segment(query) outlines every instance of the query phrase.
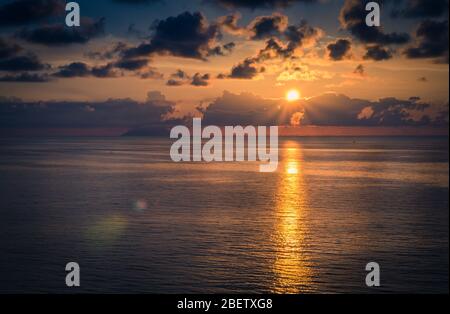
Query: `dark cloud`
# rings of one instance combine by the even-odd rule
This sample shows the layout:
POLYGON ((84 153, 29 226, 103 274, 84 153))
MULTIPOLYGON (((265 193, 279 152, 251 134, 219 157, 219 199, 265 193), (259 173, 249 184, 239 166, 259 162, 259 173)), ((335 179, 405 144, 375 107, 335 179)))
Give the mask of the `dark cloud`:
POLYGON ((296 3, 314 3, 319 1, 317 0, 206 0, 212 3, 217 3, 227 8, 248 8, 252 9, 261 8, 283 8, 287 7, 296 3))
POLYGON ((26 73, 27 72, 16 75, 8 75, 0 76, 0 82, 4 82, 35 83, 40 83, 49 82, 50 80, 51 79, 47 75, 43 74, 39 74, 33 73, 34 74, 26 73))
POLYGON ((288 56, 292 55, 294 51, 298 48, 302 47, 307 42, 312 40, 316 40, 320 35, 320 29, 310 26, 304 19, 297 25, 289 25, 284 34, 288 42, 285 51, 288 56))
POLYGON ((434 124, 441 126, 445 126, 448 127, 449 125, 449 104, 447 103, 444 110, 440 111, 437 116, 434 120, 434 124))
POLYGON ((405 3, 404 7, 399 10, 394 10, 393 15, 394 17, 417 18, 433 18, 440 17, 448 13, 449 7, 449 0, 407 0, 409 1, 404 1, 405 3))
POLYGON ((407 57, 412 59, 421 58, 437 58, 438 61, 448 63, 449 57, 449 39, 448 20, 444 21, 439 21, 425 20, 420 23, 415 35, 416 39, 416 45, 406 49, 404 53, 407 57))
POLYGON ((250 23, 250 27, 251 39, 258 39, 266 37, 270 37, 266 42, 265 47, 259 51, 256 56, 247 58, 233 67, 229 75, 219 74, 217 78, 222 79, 226 78, 241 79, 251 79, 255 77, 260 73, 265 72, 264 62, 273 59, 278 58, 285 59, 293 57, 297 49, 302 47, 308 43, 317 40, 321 34, 320 30, 309 25, 306 21, 302 21, 297 25, 288 25, 288 21, 287 17, 277 14, 273 14, 275 15, 258 17, 250 23), (262 24, 267 25, 256 31, 255 26, 262 24))
POLYGON ((233 42, 229 42, 229 43, 223 45, 223 48, 228 51, 232 51, 235 47, 237 45, 233 42))
POLYGON ((193 86, 198 87, 208 86, 211 78, 210 74, 205 74, 197 73, 192 76, 192 77, 188 74, 182 70, 178 69, 176 72, 172 74, 170 79, 166 82, 166 85, 169 86, 175 87, 184 85, 189 84, 193 86))
POLYGON ((74 62, 67 65, 60 66, 58 71, 52 74, 55 77, 63 78, 86 77, 108 78, 117 77, 118 75, 113 64, 109 64, 101 66, 92 67, 82 62, 74 62))
POLYGON ((422 82, 428 82, 428 79, 425 77, 421 77, 417 79, 419 80, 417 81, 422 82))
POLYGON ((14 56, 10 58, 0 60, 0 71, 18 72, 25 71, 38 71, 45 70, 50 68, 50 66, 41 62, 38 57, 32 54, 21 56, 14 56))
POLYGON ((205 74, 203 75, 199 73, 196 73, 193 77, 191 84, 191 85, 200 87, 203 86, 208 86, 209 84, 210 76, 209 74, 205 74))
POLYGON ((415 100, 399 100, 395 98, 384 98, 363 109, 363 110, 358 117, 363 124, 373 126, 396 126, 409 125, 413 126, 422 125, 432 125, 433 123, 431 117, 425 114, 425 110, 431 108, 430 104, 421 103, 415 100))
POLYGON ((127 30, 127 33, 128 37, 140 39, 145 39, 147 38, 145 32, 137 28, 135 24, 130 24, 127 30))
POLYGON ((297 25, 289 25, 282 35, 282 39, 286 39, 286 43, 277 37, 273 37, 267 40, 265 48, 263 48, 253 60, 257 62, 263 62, 275 58, 280 58, 284 59, 292 57, 298 48, 299 49, 309 42, 317 40, 321 33, 320 30, 311 26, 306 21, 302 21, 297 25))
POLYGON ((86 52, 85 55, 87 57, 94 60, 109 60, 113 59, 118 56, 121 52, 128 48, 128 44, 121 42, 116 42, 112 47, 105 50, 99 51, 94 51, 86 52))
POLYGON ((228 92, 224 92, 223 96, 219 97, 205 108, 199 108, 203 115, 203 123, 206 125, 217 125, 221 126, 226 125, 275 125, 278 116, 277 101, 261 98, 249 93, 245 93, 238 95, 228 92))
POLYGON ((163 116, 174 111, 174 104, 168 101, 152 101, 140 102, 128 99, 117 99, 100 102, 48 102, 44 101, 34 102, 25 102, 17 100, 0 100, 0 128, 101 128, 132 128, 142 126, 149 124, 155 126, 163 124, 163 116))
MULTIPOLYGON (((377 101, 350 98, 344 95, 329 94, 302 100, 296 103, 288 103, 282 100, 266 99, 247 93, 238 95, 226 92, 208 105, 197 108, 203 115, 204 124, 217 125, 291 125, 295 116, 299 125, 332 126, 448 126, 448 106, 436 106, 421 102, 418 97, 405 100, 390 98, 384 98, 377 101)), ((141 130, 146 129, 152 130, 168 125, 166 121, 169 115, 174 113, 175 104, 168 101, 161 93, 152 91, 145 102, 140 102, 129 99, 119 99, 100 102, 63 102, 47 101, 25 102, 16 99, 0 98, 0 129, 17 128, 125 128, 141 130)))
POLYGON ((184 71, 180 69, 178 69, 175 73, 171 74, 171 77, 177 79, 185 80, 189 80, 190 78, 190 76, 184 71))
POLYGON ((308 43, 317 40, 321 33, 320 30, 311 26, 305 21, 301 21, 298 25, 289 25, 279 36, 286 41, 284 42, 275 36, 267 40, 264 48, 260 50, 256 56, 247 58, 243 61, 233 67, 229 75, 219 75, 219 78, 251 79, 264 72, 265 68, 263 64, 266 61, 277 58, 285 59, 293 57, 293 56, 297 49, 302 47, 308 43))
MULTIPOLYGON (((142 58, 120 58, 116 61, 110 61, 107 65, 92 68, 90 71, 93 76, 100 77, 115 77, 119 76, 117 70, 123 70, 133 72, 137 76, 143 79, 161 79, 165 76, 153 68, 149 68, 149 59, 140 57, 142 58)), ((128 47, 125 43, 118 42, 110 49, 103 52, 90 52, 85 54, 92 59, 101 60, 109 60, 113 59, 122 51, 128 47)))
POLYGON ((219 17, 216 22, 220 27, 223 30, 234 35, 240 35, 246 32, 246 29, 239 26, 238 22, 241 17, 242 16, 238 13, 234 13, 229 15, 219 17))
POLYGON ((257 67, 256 66, 256 62, 253 58, 249 58, 240 63, 232 68, 231 73, 228 78, 241 79, 251 79, 257 76, 259 72, 257 67))
POLYGON ((231 54, 234 49, 236 45, 234 42, 230 42, 221 46, 217 46, 213 48, 208 51, 208 56, 223 56, 231 54))
POLYGON ((115 65, 117 68, 131 71, 135 71, 146 67, 147 66, 149 61, 146 59, 132 59, 128 60, 119 60, 115 65))
POLYGON ((147 94, 147 101, 156 102, 165 102, 166 100, 166 96, 159 91, 153 90, 154 91, 149 91, 147 94))
POLYGON ((10 43, 6 41, 0 37, 0 59, 10 58, 11 57, 18 54, 18 53, 22 51, 22 47, 16 44, 10 43))
POLYGON ((93 76, 99 78, 114 78, 120 76, 120 73, 117 72, 113 64, 111 63, 107 63, 109 64, 92 67, 91 71, 93 76))
POLYGON ((185 84, 183 81, 173 79, 169 79, 166 83, 167 86, 175 87, 177 86, 181 86, 185 84))
POLYGON ((91 70, 89 66, 84 63, 80 62, 75 62, 70 64, 66 65, 60 67, 58 72, 55 73, 54 76, 59 77, 65 78, 78 77, 86 77, 91 75, 91 70))
POLYGON ((143 79, 154 79, 158 80, 160 79, 164 79, 164 74, 160 73, 160 72, 153 68, 148 68, 150 69, 147 69, 143 72, 139 73, 140 77, 143 79))
POLYGON ((216 125, 290 125, 294 116, 298 118, 299 125, 334 126, 399 126, 442 125, 439 117, 443 116, 441 107, 423 103, 418 100, 401 100, 394 98, 385 98, 378 101, 372 101, 360 99, 352 99, 344 95, 328 94, 300 101, 295 104, 270 99, 266 99, 250 94, 244 94, 236 95, 225 91, 222 97, 218 98, 208 106, 199 108, 199 110, 203 115, 204 123, 216 125))
POLYGON ((219 26, 209 24, 205 16, 199 12, 191 13, 187 11, 177 16, 168 18, 157 22, 154 27, 154 34, 149 42, 143 43, 136 47, 125 50, 123 53, 123 58, 132 58, 148 56, 154 54, 169 55, 188 58, 199 59, 205 59, 213 47, 214 42, 220 37, 219 26))
POLYGON ((269 38, 273 36, 278 36, 283 33, 283 31, 287 28, 288 24, 288 20, 287 16, 282 15, 278 13, 274 13, 273 15, 269 16, 264 16, 256 17, 253 21, 248 28, 251 33, 251 39, 256 40, 264 39, 269 38))
POLYGON ((176 72, 171 74, 170 77, 171 77, 166 83, 167 86, 175 87, 177 86, 181 86, 187 84, 188 84, 191 79, 189 75, 184 71, 180 69, 179 68, 176 72))
POLYGON ((0 37, 0 71, 12 72, 16 72, 17 74, 12 74, 0 75, 0 82, 24 82, 37 83, 49 81, 48 75, 44 74, 28 73, 28 71, 35 72, 50 69, 50 65, 42 63, 36 55, 26 52, 22 56, 23 48, 15 43, 9 43, 0 37))
POLYGON ((363 43, 384 44, 404 44, 409 42, 410 36, 405 33, 384 33, 382 27, 370 27, 366 25, 365 19, 367 15, 367 11, 364 9, 368 0, 346 0, 340 12, 340 21, 343 28, 349 31, 356 38, 363 43))
POLYGON ((381 61, 390 59, 392 58, 392 54, 391 50, 385 47, 378 45, 372 45, 374 46, 370 46, 366 47, 366 54, 364 55, 364 59, 367 60, 381 61))
POLYGON ((366 75, 365 74, 365 69, 363 65, 361 64, 360 64, 355 68, 354 73, 355 74, 362 76, 366 75))
POLYGON ((73 44, 82 44, 86 43, 92 39, 104 34, 104 19, 102 19, 95 21, 89 19, 85 19, 82 23, 80 27, 68 28, 61 24, 41 26, 30 30, 24 29, 17 34, 18 37, 31 43, 44 45, 47 46, 61 46, 73 44))
POLYGON ((328 45, 327 48, 329 52, 329 57, 333 60, 337 61, 342 60, 347 57, 349 57, 349 55, 351 48, 351 42, 348 40, 344 39, 340 39, 333 43, 328 45))
POLYGON ((65 10, 65 1, 57 0, 17 0, 15 1, 10 1, 7 3, 0 6, 0 27, 4 27, 17 26, 39 22, 51 17, 62 15, 65 10))

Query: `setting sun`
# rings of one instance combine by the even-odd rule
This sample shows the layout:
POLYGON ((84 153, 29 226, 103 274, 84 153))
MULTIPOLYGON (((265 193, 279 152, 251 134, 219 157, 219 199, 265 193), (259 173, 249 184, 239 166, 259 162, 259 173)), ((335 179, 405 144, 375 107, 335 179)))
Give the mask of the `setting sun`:
POLYGON ((300 99, 300 94, 298 90, 293 89, 289 91, 288 91, 286 95, 286 100, 290 102, 295 101, 300 99))

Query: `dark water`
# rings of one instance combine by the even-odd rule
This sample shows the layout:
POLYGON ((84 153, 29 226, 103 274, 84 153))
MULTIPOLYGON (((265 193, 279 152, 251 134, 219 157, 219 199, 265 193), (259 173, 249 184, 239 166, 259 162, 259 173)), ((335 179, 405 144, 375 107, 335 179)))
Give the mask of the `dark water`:
POLYGON ((26 292, 187 293, 237 292, 320 293, 448 292, 449 244, 449 186, 448 139, 430 138, 351 138, 286 139, 281 141, 279 167, 277 173, 261 174, 256 163, 175 164, 169 161, 169 144, 167 140, 146 138, 78 139, 0 139, 0 293, 26 292), (65 264, 74 261, 81 265, 81 288, 73 291, 65 287, 65 264), (381 288, 370 289, 365 286, 365 265, 373 261, 381 265, 381 288))

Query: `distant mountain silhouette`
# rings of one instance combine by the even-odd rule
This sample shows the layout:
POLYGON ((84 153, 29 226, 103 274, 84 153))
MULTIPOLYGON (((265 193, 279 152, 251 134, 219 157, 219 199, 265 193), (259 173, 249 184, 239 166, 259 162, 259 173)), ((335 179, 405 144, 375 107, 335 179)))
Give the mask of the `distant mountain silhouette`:
POLYGON ((126 137, 127 136, 131 137, 132 136, 148 136, 169 137, 170 135, 170 129, 171 128, 166 125, 162 126, 158 126, 147 126, 135 128, 130 130, 122 135, 122 136, 126 137))

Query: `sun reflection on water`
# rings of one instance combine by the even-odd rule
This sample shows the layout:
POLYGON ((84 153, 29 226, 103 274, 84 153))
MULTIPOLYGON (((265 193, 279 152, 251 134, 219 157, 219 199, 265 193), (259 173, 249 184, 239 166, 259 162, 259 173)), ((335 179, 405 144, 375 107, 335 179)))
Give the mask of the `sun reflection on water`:
POLYGON ((306 244, 307 227, 304 223, 304 219, 307 209, 307 205, 305 185, 302 170, 302 150, 300 144, 295 142, 287 142, 282 152, 282 165, 277 190, 277 196, 276 215, 277 221, 274 235, 276 255, 273 267, 274 276, 273 293, 299 293, 308 291, 308 284, 311 280, 311 264, 305 255, 306 244))

